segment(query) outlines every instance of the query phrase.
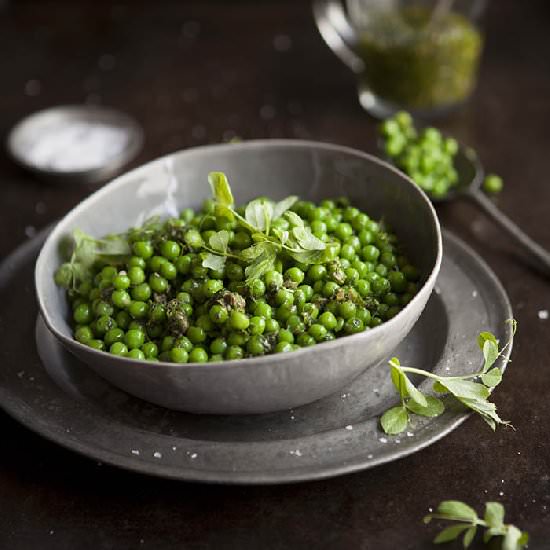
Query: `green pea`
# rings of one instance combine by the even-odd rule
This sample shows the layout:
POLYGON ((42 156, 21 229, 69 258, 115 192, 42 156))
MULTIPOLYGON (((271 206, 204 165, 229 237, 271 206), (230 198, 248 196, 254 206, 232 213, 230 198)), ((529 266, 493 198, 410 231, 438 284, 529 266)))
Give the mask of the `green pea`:
POLYGON ((181 364, 189 362, 187 361, 196 362, 202 362, 200 361, 195 361, 191 360, 189 353, 185 349, 181 348, 172 348, 170 351, 170 361, 174 363, 179 363, 181 364))
POLYGON ((503 182, 502 178, 494 174, 488 174, 485 178, 482 185, 484 191, 490 194, 497 194, 501 192, 503 188, 503 182))
POLYGON ((111 354, 120 356, 124 356, 127 354, 128 350, 127 346, 121 341, 116 341, 110 346, 109 351, 111 354))
POLYGON ((188 358, 190 363, 204 363, 208 362, 208 353, 204 348, 200 347, 195 347, 190 351, 188 358))
POLYGON ((188 329, 186 334, 189 340, 194 344, 203 343, 206 339, 206 335, 205 331, 202 327, 196 326, 190 326, 188 329))
POLYGON ((139 257, 145 260, 153 256, 154 250, 152 244, 148 241, 138 241, 133 244, 132 249, 135 256, 139 257))
POLYGON ((73 315, 74 321, 79 324, 87 324, 91 322, 93 318, 93 313, 90 304, 86 303, 82 303, 74 310, 73 315))
POLYGON ((226 360, 234 360, 241 359, 244 357, 244 353, 243 349, 239 346, 233 345, 235 346, 229 346, 226 351, 225 356, 226 360))
POLYGON ((125 337, 125 343, 129 349, 140 348, 144 344, 144 340, 145 336, 142 330, 135 329, 131 329, 126 332, 125 337))
POLYGON ((162 242, 160 247, 160 251, 162 255, 169 260, 173 260, 179 256, 181 249, 180 245, 176 242, 171 240, 167 240, 162 242))
POLYGON ((140 284, 145 281, 145 277, 144 268, 137 266, 131 266, 128 271, 128 276, 132 285, 136 285, 140 284))

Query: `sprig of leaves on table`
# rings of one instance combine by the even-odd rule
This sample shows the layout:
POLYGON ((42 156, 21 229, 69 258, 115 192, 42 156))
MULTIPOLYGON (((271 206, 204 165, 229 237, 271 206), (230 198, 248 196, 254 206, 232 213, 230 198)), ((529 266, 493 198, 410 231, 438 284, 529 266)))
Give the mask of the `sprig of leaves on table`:
POLYGON ((130 254, 131 250, 125 235, 111 235, 101 239, 97 239, 76 228, 69 242, 64 243, 66 250, 70 255, 70 259, 58 268, 54 277, 56 284, 68 289, 75 289, 78 283, 88 280, 92 277, 92 266, 98 262, 108 265, 117 265, 123 262, 130 254))
POLYGON ((478 337, 478 344, 483 354, 483 366, 479 372, 460 376, 440 376, 428 371, 401 365, 398 358, 394 357, 389 362, 391 370, 391 379, 401 399, 400 405, 389 409, 382 416, 380 421, 383 429, 387 434, 393 435, 398 434, 406 430, 411 419, 411 415, 418 415, 428 417, 435 417, 441 414, 445 409, 443 401, 437 397, 423 394, 411 381, 407 373, 421 375, 434 380, 433 389, 438 394, 449 394, 461 403, 481 416, 494 431, 498 424, 510 425, 508 421, 502 420, 497 413, 495 404, 487 400, 492 391, 502 380, 502 370, 494 365, 496 361, 510 345, 517 327, 517 322, 513 319, 508 321, 512 327, 510 339, 503 348, 499 350, 499 342, 491 332, 481 332, 478 337))
POLYGON ((463 502, 452 500, 440 502, 435 513, 425 516, 423 521, 427 524, 434 519, 460 522, 444 529, 436 536, 433 542, 437 544, 456 540, 463 534, 463 548, 468 548, 475 537, 478 527, 486 528, 483 538, 484 543, 488 543, 493 537, 498 536, 502 537, 502 550, 521 550, 528 542, 529 537, 527 532, 522 531, 514 525, 504 523, 505 510, 502 504, 495 502, 486 502, 483 519, 478 516, 475 510, 463 502))
POLYGON ((203 255, 202 266, 215 270, 222 270, 228 257, 233 257, 241 260, 246 264, 245 271, 247 282, 260 277, 268 271, 273 269, 278 254, 284 252, 297 261, 306 264, 319 263, 323 260, 325 251, 330 244, 322 241, 313 234, 302 218, 290 209, 298 199, 294 196, 290 196, 277 203, 261 198, 249 202, 245 207, 244 216, 240 215, 234 207, 234 199, 226 175, 221 172, 211 172, 208 177, 214 198, 216 215, 237 221, 240 226, 249 231, 254 244, 239 252, 229 250, 230 233, 225 230, 218 231, 209 238, 209 242, 203 246, 206 251, 203 255), (290 230, 283 230, 277 227, 272 227, 272 223, 282 217, 286 218, 290 225, 290 230))

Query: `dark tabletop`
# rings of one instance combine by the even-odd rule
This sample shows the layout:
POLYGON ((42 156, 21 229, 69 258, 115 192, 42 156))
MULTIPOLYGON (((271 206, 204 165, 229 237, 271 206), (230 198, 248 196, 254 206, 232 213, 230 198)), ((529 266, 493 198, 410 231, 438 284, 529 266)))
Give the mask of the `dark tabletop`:
MULTIPOLYGON (((550 548, 550 320, 539 319, 539 310, 550 310, 550 281, 531 269, 520 251, 495 226, 469 204, 454 203, 439 210, 443 224, 471 244, 493 268, 509 294, 519 326, 510 368, 494 397, 502 416, 511 419, 516 429, 499 429, 494 435, 480 419, 472 418, 442 441, 406 459, 365 472, 324 481, 272 487, 223 487, 161 480, 130 473, 97 463, 50 444, 0 412, 0 549, 209 548, 264 549, 314 548, 377 549, 430 549, 435 528, 422 525, 421 517, 442 499, 459 498, 481 508, 485 500, 501 500, 513 522, 532 533, 532 548, 550 548)), ((181 148, 238 137, 298 137, 340 143, 373 152, 376 123, 358 106, 353 77, 324 45, 312 22, 309 3, 292 1, 190 2, 137 1, 105 2, 16 1, 0 2, 0 131, 4 134, 24 115, 55 104, 90 102, 117 107, 135 116, 145 128, 146 144, 135 165, 181 148)), ((524 2, 492 1, 486 19, 488 34, 479 87, 470 104, 440 125, 477 149, 486 166, 502 175, 507 185, 497 204, 534 238, 550 249, 550 183, 547 177, 550 153, 550 11, 545 0, 524 2)), ((22 172, 3 155, 0 159, 0 258, 60 216, 93 190, 93 186, 62 188, 46 185, 22 172)))

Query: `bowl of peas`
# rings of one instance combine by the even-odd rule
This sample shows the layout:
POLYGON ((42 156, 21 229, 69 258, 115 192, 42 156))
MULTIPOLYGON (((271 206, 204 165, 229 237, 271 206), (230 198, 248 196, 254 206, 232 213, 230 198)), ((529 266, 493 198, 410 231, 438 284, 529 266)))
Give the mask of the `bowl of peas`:
POLYGON ((442 252, 440 225, 429 199, 410 179, 380 159, 346 147, 306 141, 268 140, 198 147, 168 155, 122 175, 83 201, 60 221, 48 237, 36 262, 35 281, 40 313, 52 334, 76 357, 114 385, 135 396, 164 407, 196 413, 225 414, 251 414, 271 412, 300 406, 336 392, 366 370, 382 362, 409 332, 427 303, 440 267, 442 252))

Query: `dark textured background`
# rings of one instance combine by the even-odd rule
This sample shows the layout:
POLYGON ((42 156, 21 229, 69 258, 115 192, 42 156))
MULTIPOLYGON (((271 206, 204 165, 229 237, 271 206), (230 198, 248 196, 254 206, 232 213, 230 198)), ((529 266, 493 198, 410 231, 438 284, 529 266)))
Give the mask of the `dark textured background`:
MULTIPOLYGON (((0 412, 0 549, 221 548, 251 549, 326 548, 359 549, 428 549, 435 529, 421 525, 420 517, 443 498, 461 498, 480 508, 485 499, 500 499, 507 507, 509 518, 532 533, 532 548, 550 548, 550 402, 550 321, 539 320, 537 310, 550 309, 550 281, 529 270, 521 253, 489 221, 467 204, 451 204, 440 210, 442 221, 480 252, 500 277, 511 299, 520 327, 513 354, 513 362, 494 398, 503 417, 512 419, 517 431, 501 430, 493 435, 479 419, 472 419, 442 441, 409 458, 366 472, 325 481, 278 487, 230 487, 195 485, 149 478, 98 465, 40 439, 0 412)), ((233 137, 300 137, 336 142, 374 151, 375 123, 357 105, 353 78, 324 45, 312 24, 309 2, 244 1, 238 2, 69 2, 29 0, 7 2, 0 10, 0 130, 4 135, 23 116, 41 108, 64 103, 97 102, 123 109, 136 117, 146 129, 146 144, 135 165, 177 149, 233 137), (278 51, 274 44, 289 43, 279 35, 291 38, 290 50, 278 51)), ((529 233, 550 249, 550 183, 547 176, 550 145, 550 12, 547 1, 492 1, 486 20, 488 35, 480 85, 471 103, 440 125, 477 149, 488 168, 502 174, 507 184, 498 204, 529 233)), ((94 187, 55 188, 23 174, 3 154, 0 158, 0 258, 83 199, 94 187)))

